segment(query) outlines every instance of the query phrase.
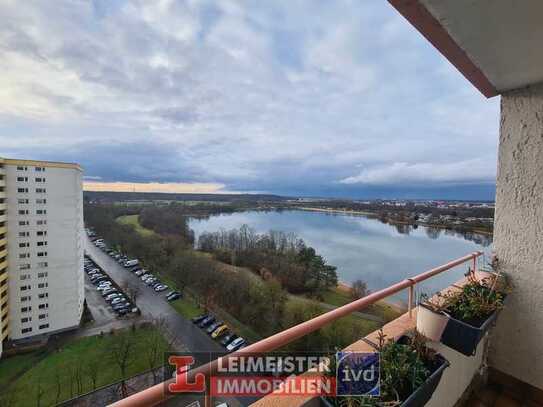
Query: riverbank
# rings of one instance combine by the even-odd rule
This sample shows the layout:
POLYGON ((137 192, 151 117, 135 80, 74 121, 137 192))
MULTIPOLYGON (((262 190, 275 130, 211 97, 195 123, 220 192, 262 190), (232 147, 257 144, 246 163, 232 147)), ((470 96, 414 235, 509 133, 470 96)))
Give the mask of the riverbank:
MULTIPOLYGON (((460 229, 456 228, 452 225, 422 223, 403 221, 386 217, 386 223, 392 225, 398 225, 419 226, 447 230, 452 230, 461 233, 473 233, 493 237, 493 231, 477 228, 471 228, 465 225, 460 229)), ((378 218, 378 213, 367 211, 358 211, 343 209, 322 208, 306 207, 294 207, 297 209, 305 211, 318 212, 331 213, 347 215, 366 216, 374 219, 378 218)))

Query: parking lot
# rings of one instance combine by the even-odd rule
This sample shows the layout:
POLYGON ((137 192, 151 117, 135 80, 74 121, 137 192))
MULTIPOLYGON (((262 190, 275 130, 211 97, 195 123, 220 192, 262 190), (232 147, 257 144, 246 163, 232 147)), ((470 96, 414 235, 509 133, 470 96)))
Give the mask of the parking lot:
POLYGON ((181 351, 225 353, 225 348, 211 338, 207 333, 196 326, 190 321, 185 319, 172 308, 165 298, 165 293, 160 293, 155 291, 150 287, 142 283, 141 279, 127 270, 108 255, 98 248, 87 237, 86 242, 86 252, 89 257, 109 275, 119 287, 125 288, 138 289, 138 293, 135 304, 140 310, 143 317, 149 320, 163 319, 165 322, 171 336, 169 339, 175 339, 174 346, 176 350, 181 351))

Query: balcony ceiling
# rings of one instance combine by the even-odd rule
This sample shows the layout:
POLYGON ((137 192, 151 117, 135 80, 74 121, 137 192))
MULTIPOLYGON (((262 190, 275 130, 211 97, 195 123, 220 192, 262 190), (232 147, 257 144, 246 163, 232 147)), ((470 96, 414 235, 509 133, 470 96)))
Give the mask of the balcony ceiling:
POLYGON ((490 97, 508 90, 522 87, 543 81, 543 0, 388 0, 392 5, 409 21, 469 80, 486 96, 490 97))

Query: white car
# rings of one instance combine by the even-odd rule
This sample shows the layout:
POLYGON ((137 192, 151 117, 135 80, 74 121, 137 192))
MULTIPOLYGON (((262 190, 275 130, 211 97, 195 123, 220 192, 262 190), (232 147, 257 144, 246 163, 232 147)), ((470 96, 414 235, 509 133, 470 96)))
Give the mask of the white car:
POLYGON ((100 291, 105 291, 112 288, 111 284, 105 284, 107 285, 102 285, 97 287, 97 290, 100 291))
POLYGON ((161 292, 167 289, 169 287, 166 285, 160 285, 154 288, 156 289, 153 289, 157 292, 161 292))
POLYGON ((126 298, 122 297, 124 296, 120 296, 116 298, 111 301, 111 305, 115 305, 115 304, 126 301, 126 298))
POLYGON ((241 338, 243 337, 238 337, 238 338, 231 342, 226 348, 229 351, 233 351, 245 344, 245 339, 241 338))

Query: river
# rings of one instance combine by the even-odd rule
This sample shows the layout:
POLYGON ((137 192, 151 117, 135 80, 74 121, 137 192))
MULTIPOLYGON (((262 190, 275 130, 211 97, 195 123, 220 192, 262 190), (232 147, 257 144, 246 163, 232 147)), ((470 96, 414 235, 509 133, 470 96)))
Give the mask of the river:
MULTIPOLYGON (((487 256, 480 261, 487 261, 491 250, 491 237, 469 234, 465 235, 442 229, 385 224, 376 219, 360 216, 296 210, 286 211, 252 211, 212 216, 206 219, 191 219, 190 226, 194 231, 197 239, 201 233, 238 228, 245 224, 260 233, 274 230, 295 233, 320 254, 324 256, 329 264, 336 266, 339 280, 348 284, 358 279, 365 281, 371 291, 384 288, 394 283, 477 250, 483 250, 487 256)), ((424 293, 430 294, 443 288, 460 279, 467 269, 467 265, 458 267, 424 282, 417 289, 417 294, 424 293)), ((396 296, 396 300, 405 300, 406 293, 396 296)))

